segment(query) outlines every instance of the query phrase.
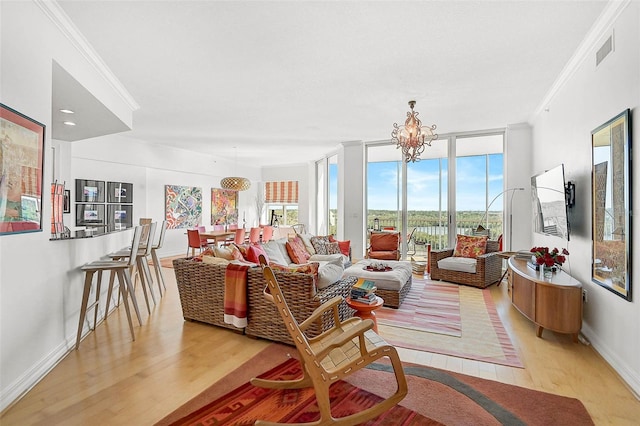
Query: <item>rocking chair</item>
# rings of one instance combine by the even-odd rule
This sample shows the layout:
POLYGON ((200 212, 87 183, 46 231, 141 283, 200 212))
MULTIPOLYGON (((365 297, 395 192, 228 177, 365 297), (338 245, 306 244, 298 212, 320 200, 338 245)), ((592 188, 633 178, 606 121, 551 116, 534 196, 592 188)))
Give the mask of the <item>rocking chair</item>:
MULTIPOLYGON (((313 387, 315 392, 321 419, 302 425, 357 425, 375 417, 390 409, 406 396, 408 389, 402 365, 395 347, 389 345, 372 330, 373 322, 369 319, 363 320, 355 316, 340 323, 338 306, 342 300, 342 296, 337 296, 321 305, 306 319, 301 324, 293 317, 273 272, 266 262, 264 255, 259 256, 267 286, 264 291, 265 297, 276 305, 294 341, 299 354, 304 376, 296 380, 269 380, 257 378, 252 379, 251 383, 255 386, 272 389, 296 389, 313 387), (393 367, 397 385, 396 393, 377 404, 362 411, 340 418, 333 418, 331 414, 331 405, 329 391, 331 384, 357 371, 382 357, 388 357, 393 367), (305 329, 322 317, 323 313, 333 311, 334 327, 315 337, 309 338, 303 333, 305 329)), ((277 425, 281 423, 258 420, 255 425, 277 425)))

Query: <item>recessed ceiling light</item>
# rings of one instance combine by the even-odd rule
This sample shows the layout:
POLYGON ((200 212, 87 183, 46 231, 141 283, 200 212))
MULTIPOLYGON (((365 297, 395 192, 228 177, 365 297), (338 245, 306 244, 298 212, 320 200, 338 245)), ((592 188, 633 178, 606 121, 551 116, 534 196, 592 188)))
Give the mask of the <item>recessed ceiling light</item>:
POLYGON ((75 126, 76 124, 76 123, 69 121, 65 121, 62 123, 68 126, 75 126))
POLYGON ((66 114, 74 114, 74 111, 67 109, 60 109, 59 111, 66 114))

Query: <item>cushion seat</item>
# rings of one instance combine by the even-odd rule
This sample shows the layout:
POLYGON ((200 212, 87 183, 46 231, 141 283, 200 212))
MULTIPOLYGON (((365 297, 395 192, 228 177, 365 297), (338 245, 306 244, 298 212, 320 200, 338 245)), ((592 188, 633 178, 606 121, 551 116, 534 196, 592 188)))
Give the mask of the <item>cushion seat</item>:
POLYGON ((470 273, 475 273, 476 271, 477 260, 475 258, 457 257, 453 256, 442 259, 437 262, 439 268, 448 270, 453 271, 465 272, 470 273))

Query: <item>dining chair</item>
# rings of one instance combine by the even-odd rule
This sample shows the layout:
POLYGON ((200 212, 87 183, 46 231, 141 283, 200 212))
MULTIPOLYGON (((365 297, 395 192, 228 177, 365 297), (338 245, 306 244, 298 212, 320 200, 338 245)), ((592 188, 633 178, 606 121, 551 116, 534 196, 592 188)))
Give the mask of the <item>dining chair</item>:
POLYGON ((214 225, 213 226, 213 230, 216 231, 224 231, 224 225, 220 224, 216 224, 214 225))
POLYGON ((245 243, 246 232, 244 228, 239 228, 235 230, 235 234, 233 242, 237 245, 240 245, 245 243))
POLYGON ((189 256, 189 252, 191 249, 191 257, 195 256, 195 250, 198 249, 201 253, 203 248, 202 240, 200 236, 200 233, 198 229, 187 229, 188 242, 188 246, 186 254, 186 258, 189 256))
POLYGON ((261 228, 257 227, 253 227, 250 229, 249 238, 249 243, 252 244, 259 244, 260 240, 261 228))
POLYGON ((273 235, 273 227, 269 225, 267 225, 263 227, 262 232, 262 236, 261 240, 264 244, 265 243, 271 240, 273 235))

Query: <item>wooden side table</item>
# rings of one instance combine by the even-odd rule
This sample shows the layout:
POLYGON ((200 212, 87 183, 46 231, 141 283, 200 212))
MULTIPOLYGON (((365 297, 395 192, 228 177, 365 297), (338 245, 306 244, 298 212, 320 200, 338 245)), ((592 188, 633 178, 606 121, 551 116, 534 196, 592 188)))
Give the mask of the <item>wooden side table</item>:
POLYGON ((371 319, 374 324, 373 329, 376 333, 378 332, 377 325, 377 321, 376 316, 374 311, 382 306, 385 300, 378 296, 376 296, 376 302, 372 304, 368 304, 360 302, 355 301, 348 297, 346 298, 346 302, 348 306, 356 311, 356 315, 364 320, 365 319, 371 319))

